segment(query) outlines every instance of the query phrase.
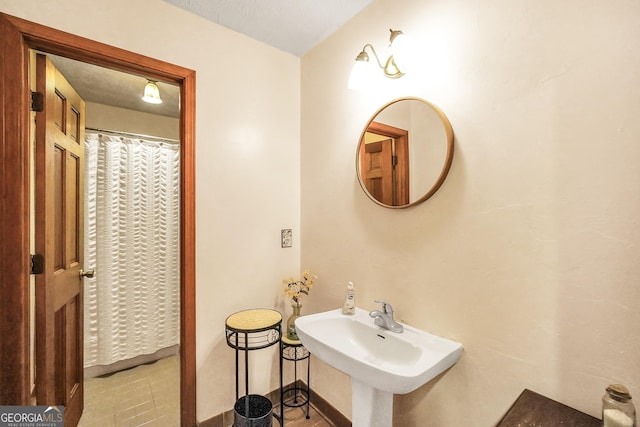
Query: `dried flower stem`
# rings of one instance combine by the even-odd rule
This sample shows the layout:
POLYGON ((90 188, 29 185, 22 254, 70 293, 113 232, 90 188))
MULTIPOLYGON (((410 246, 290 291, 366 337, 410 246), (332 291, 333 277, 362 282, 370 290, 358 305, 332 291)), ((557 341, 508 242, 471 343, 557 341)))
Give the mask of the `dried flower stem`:
POLYGON ((308 295, 314 284, 314 280, 318 278, 317 276, 309 272, 309 270, 305 269, 300 280, 294 280, 293 277, 283 280, 285 295, 291 299, 293 304, 300 306, 302 295, 308 295))

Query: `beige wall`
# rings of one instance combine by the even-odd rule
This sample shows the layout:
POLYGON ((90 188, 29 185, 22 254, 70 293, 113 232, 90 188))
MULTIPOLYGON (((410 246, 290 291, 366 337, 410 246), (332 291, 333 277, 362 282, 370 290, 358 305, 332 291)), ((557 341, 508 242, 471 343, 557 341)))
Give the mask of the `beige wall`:
MULTIPOLYGON (((347 280, 355 281, 357 305, 372 310, 375 298, 392 302, 399 318, 414 326, 463 343, 465 350, 459 363, 438 379, 408 395, 395 397, 395 426, 493 426, 523 389, 527 387, 597 416, 606 385, 621 381, 640 399, 640 222, 640 25, 640 2, 564 1, 378 0, 302 59, 302 263, 321 276, 304 310, 318 311, 341 306, 347 280), (388 210, 374 204, 362 193, 355 176, 355 151, 362 128, 379 106, 402 95, 420 96, 440 106, 451 121, 455 135, 456 151, 450 175, 438 193, 425 204, 406 210, 388 210), (363 93, 346 89, 352 61, 365 43, 373 43, 377 50, 388 54, 388 28, 400 29, 420 40, 415 52, 418 63, 411 74, 363 93)), ((348 377, 314 360, 310 385, 345 414, 351 413, 348 377)))
MULTIPOLYGON (((284 308, 279 282, 306 266, 320 277, 303 310, 310 312, 341 306, 346 281, 355 281, 357 305, 371 310, 377 297, 390 301, 405 322, 465 344, 462 360, 445 375, 411 394, 395 397, 396 426, 493 425, 524 388, 530 388, 597 416, 604 387, 614 381, 624 382, 635 396, 640 396, 640 298, 638 253, 640 205, 640 140, 639 6, 637 2, 564 1, 379 0, 302 59, 301 76, 298 59, 210 23, 157 0, 91 2, 75 0, 43 0, 30 2, 2 1, 0 11, 183 66, 197 71, 197 411, 199 421, 233 407, 233 354, 224 341, 224 317, 237 310, 259 306, 284 308), (393 212, 374 205, 361 191, 355 177, 355 151, 362 128, 379 106, 401 95, 420 96, 443 108, 456 133, 456 152, 450 176, 434 198, 415 208, 393 212), (367 41, 386 54, 388 27, 399 28, 422 40, 416 72, 363 94, 345 89, 351 62, 367 41), (294 249, 279 248, 279 229, 294 228, 294 249), (155 20, 139 19, 151 9, 155 20), (301 233, 305 235, 301 259, 299 253, 301 233)), ((311 385, 347 415, 351 412, 349 378, 314 359, 311 385)), ((272 367, 270 380, 256 380, 260 392, 277 384, 272 367)), ((254 363, 274 367, 273 352, 254 363)))
MULTIPOLYGON (((300 59, 221 27, 159 0, 92 2, 76 0, 4 1, 0 2, 0 11, 195 70, 197 79, 196 155, 197 299, 197 418, 203 420, 232 408, 235 398, 233 368, 234 356, 224 339, 224 321, 229 314, 242 309, 254 307, 284 308, 281 287, 281 279, 299 272, 300 231, 299 220, 300 59), (293 249, 280 249, 280 228, 293 228, 293 249)), ((275 353, 266 350, 254 360, 262 369, 256 369, 253 392, 262 392, 277 387, 275 353)))
POLYGON ((175 118, 145 113, 91 102, 86 102, 86 127, 89 128, 118 131, 170 139, 179 139, 179 119, 175 118))

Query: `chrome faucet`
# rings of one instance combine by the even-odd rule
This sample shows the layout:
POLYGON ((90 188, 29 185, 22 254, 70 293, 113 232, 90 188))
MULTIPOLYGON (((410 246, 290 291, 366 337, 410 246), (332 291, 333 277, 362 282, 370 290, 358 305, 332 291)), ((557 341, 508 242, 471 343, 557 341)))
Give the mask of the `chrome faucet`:
POLYGON ((403 333, 403 326, 399 323, 394 320, 394 312, 392 307, 389 303, 382 301, 375 300, 376 303, 382 304, 382 311, 378 310, 374 310, 369 313, 370 317, 374 318, 374 324, 381 327, 389 330, 396 333, 403 333))

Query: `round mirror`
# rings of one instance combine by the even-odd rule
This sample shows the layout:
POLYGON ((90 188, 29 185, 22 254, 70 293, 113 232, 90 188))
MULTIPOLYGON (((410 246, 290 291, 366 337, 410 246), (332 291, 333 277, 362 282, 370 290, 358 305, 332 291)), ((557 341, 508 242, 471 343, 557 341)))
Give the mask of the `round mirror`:
POLYGON ((430 198, 444 182, 451 165, 453 157, 453 130, 445 114, 436 106, 420 98, 409 97, 394 100, 379 109, 365 126, 359 141, 356 158, 356 169, 359 182, 366 195, 379 205, 390 208, 404 208, 416 205, 430 198))

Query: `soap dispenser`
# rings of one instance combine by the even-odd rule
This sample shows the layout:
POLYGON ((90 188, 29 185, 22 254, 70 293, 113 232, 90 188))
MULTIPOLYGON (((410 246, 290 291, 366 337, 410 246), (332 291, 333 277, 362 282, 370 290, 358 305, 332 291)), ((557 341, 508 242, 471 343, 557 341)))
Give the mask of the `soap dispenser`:
POLYGON ((342 315, 351 315, 355 314, 355 303, 354 286, 352 282, 348 282, 346 291, 346 295, 342 310, 342 315))

